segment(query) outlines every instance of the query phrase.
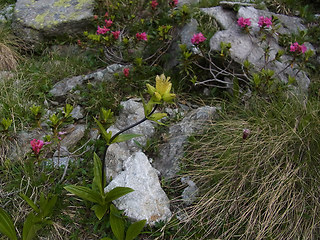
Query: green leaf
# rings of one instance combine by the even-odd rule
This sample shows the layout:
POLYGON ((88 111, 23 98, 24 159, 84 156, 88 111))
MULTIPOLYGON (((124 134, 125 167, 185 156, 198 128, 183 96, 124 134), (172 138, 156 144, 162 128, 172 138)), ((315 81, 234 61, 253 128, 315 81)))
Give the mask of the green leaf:
POLYGON ((98 204, 95 205, 90 209, 94 210, 95 214, 99 220, 101 220, 105 214, 108 208, 109 208, 109 204, 102 205, 98 204))
POLYGON ((0 233, 4 234, 6 236, 10 239, 13 240, 17 240, 15 228, 12 220, 8 213, 5 211, 0 207, 0 233))
POLYGON ((19 194, 21 198, 27 202, 27 203, 35 212, 40 213, 40 212, 39 208, 35 205, 33 201, 24 194, 22 193, 19 194))
POLYGON ((53 195, 52 197, 50 196, 49 195, 45 202, 45 205, 40 205, 40 209, 43 215, 43 217, 47 217, 51 215, 53 211, 53 209, 57 201, 57 195, 53 195))
POLYGON ((167 116, 167 114, 165 113, 153 113, 152 115, 147 118, 152 121, 157 121, 167 116))
POLYGON ((107 132, 101 123, 95 118, 94 119, 99 128, 100 132, 101 136, 102 135, 106 142, 106 144, 109 144, 112 134, 112 132, 111 131, 107 132))
POLYGON ((65 116, 63 117, 68 118, 70 116, 73 109, 73 106, 69 104, 66 104, 65 108, 64 106, 64 110, 65 116))
POLYGON ((32 240, 36 235, 37 231, 41 229, 41 225, 36 223, 39 221, 33 213, 30 213, 27 217, 24 223, 23 230, 22 239, 25 240, 32 240))
POLYGON ((260 78, 259 74, 253 74, 253 80, 256 87, 258 87, 259 86, 261 82, 261 78, 260 78))
POLYGON ((136 134, 121 134, 117 136, 112 142, 112 143, 123 142, 131 139, 136 137, 140 137, 144 135, 136 134))
POLYGON ((117 187, 113 189, 106 194, 106 202, 112 202, 114 200, 118 199, 118 198, 127 194, 134 191, 133 189, 126 187, 117 187))
POLYGON ((123 240, 124 238, 124 230, 125 226, 124 225, 124 221, 120 215, 119 217, 119 213, 116 207, 112 204, 110 206, 110 223, 112 231, 117 239, 118 240, 123 240))
POLYGON ((99 240, 113 240, 111 238, 105 237, 101 239, 99 240))
POLYGON ((97 154, 95 152, 94 154, 94 178, 93 180, 92 189, 100 193, 102 197, 103 195, 104 197, 104 191, 102 185, 102 166, 101 161, 97 154))
POLYGON ((140 234, 146 223, 146 220, 143 220, 136 222, 130 225, 126 233, 126 237, 125 240, 132 240, 140 234))
POLYGON ((86 187, 81 186, 69 185, 64 187, 67 191, 68 191, 83 199, 94 203, 103 204, 103 201, 101 197, 97 192, 86 187))

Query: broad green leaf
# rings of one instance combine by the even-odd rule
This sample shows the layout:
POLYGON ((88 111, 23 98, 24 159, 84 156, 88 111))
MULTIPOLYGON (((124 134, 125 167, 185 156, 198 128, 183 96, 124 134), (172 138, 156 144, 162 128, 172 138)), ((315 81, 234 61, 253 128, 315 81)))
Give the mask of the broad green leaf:
POLYGON ((99 240, 113 240, 111 238, 105 237, 101 239, 99 240))
POLYGON ((40 213, 40 210, 39 209, 30 198, 25 195, 26 194, 21 193, 19 194, 21 198, 27 202, 27 203, 35 212, 40 213))
POLYGON ((137 222, 136 222, 130 225, 126 233, 126 237, 125 240, 132 240, 138 236, 140 234, 146 223, 146 220, 142 220, 137 222))
POLYGON ((95 214, 99 220, 101 220, 105 214, 108 208, 109 208, 109 204, 102 205, 98 204, 95 205, 90 209, 94 210, 95 214))
POLYGON ((49 195, 47 199, 46 200, 46 204, 44 205, 40 205, 40 208, 42 212, 43 216, 43 217, 47 217, 51 215, 54 207, 56 203, 57 199, 57 195, 53 195, 52 197, 50 196, 49 195))
POLYGON ((123 142, 131 139, 136 137, 140 137, 143 135, 137 134, 121 134, 115 138, 112 142, 112 143, 123 142))
POLYGON ((36 223, 37 221, 38 223, 38 219, 36 219, 36 216, 32 213, 30 213, 27 217, 24 223, 23 230, 22 239, 25 240, 32 240, 36 235, 37 231, 41 229, 41 225, 36 223))
POLYGON ((0 207, 0 233, 4 234, 6 236, 11 240, 17 240, 15 228, 12 220, 8 213, 5 211, 0 207))
POLYGON ((124 221, 122 217, 118 215, 120 214, 119 213, 116 207, 112 204, 110 206, 110 223, 113 234, 116 236, 117 240, 124 240, 124 230, 125 226, 124 225, 124 221))
POLYGON ((86 187, 80 186, 71 185, 63 187, 68 191, 83 199, 94 203, 103 204, 102 198, 101 197, 97 192, 86 187))
POLYGON ((166 113, 153 113, 152 115, 148 117, 148 119, 153 121, 157 121, 163 118, 164 117, 168 116, 167 115, 166 113))
POLYGON ((118 199, 118 198, 127 194, 134 191, 133 189, 126 187, 117 187, 113 189, 106 194, 106 202, 112 202, 114 200, 118 199))
POLYGON ((101 123, 95 118, 94 119, 99 128, 101 134, 105 140, 107 145, 108 143, 109 145, 110 138, 111 140, 112 133, 111 131, 107 132, 101 123))
POLYGON ((104 196, 104 191, 102 185, 102 170, 101 161, 97 154, 95 152, 94 154, 94 177, 92 186, 93 190, 97 191, 102 195, 100 196, 104 196))
POLYGON ((47 199, 45 197, 43 192, 41 192, 40 197, 39 203, 40 207, 41 210, 41 206, 45 206, 47 203, 47 199))

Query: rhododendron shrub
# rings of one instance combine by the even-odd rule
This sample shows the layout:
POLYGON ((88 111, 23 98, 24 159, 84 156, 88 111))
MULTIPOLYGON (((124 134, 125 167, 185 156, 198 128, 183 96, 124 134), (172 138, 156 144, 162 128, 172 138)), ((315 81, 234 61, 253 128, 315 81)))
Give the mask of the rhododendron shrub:
POLYGON ((258 24, 260 28, 267 27, 271 27, 272 25, 272 18, 270 17, 271 18, 261 16, 259 19, 259 20, 258 24))
POLYGON ((35 155, 39 155, 40 152, 44 144, 44 141, 35 139, 34 139, 30 141, 30 144, 33 151, 35 155))
POLYGON ((240 27, 242 28, 246 28, 250 26, 251 26, 251 21, 250 19, 252 18, 246 18, 240 17, 237 22, 240 27))
POLYGON ((127 78, 129 77, 129 68, 124 68, 123 71, 124 76, 127 78))
POLYGON ((202 33, 200 32, 201 33, 194 34, 192 38, 191 39, 192 44, 199 44, 205 41, 206 39, 202 33))
POLYGON ((147 41, 148 39, 147 40, 147 36, 146 32, 142 32, 144 33, 136 33, 136 38, 140 41, 147 41))
POLYGON ((157 1, 158 0, 154 0, 152 1, 151 2, 151 7, 154 11, 156 8, 159 4, 157 1))
POLYGON ((296 42, 290 45, 290 52, 303 53, 305 53, 307 50, 307 48, 304 44, 300 45, 299 46, 298 42, 296 42))

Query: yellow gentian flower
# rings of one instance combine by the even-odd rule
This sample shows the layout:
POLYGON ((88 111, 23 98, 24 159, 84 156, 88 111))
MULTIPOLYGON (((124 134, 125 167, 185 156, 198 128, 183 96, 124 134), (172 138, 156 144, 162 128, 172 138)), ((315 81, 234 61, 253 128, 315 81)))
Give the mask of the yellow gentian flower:
POLYGON ((151 95, 154 102, 159 102, 160 104, 161 100, 162 100, 166 102, 173 102, 171 101, 175 98, 175 94, 170 93, 172 87, 172 83, 168 80, 170 80, 170 77, 167 77, 163 74, 159 75, 156 76, 156 87, 154 87, 149 84, 147 84, 147 88, 150 95, 151 95))

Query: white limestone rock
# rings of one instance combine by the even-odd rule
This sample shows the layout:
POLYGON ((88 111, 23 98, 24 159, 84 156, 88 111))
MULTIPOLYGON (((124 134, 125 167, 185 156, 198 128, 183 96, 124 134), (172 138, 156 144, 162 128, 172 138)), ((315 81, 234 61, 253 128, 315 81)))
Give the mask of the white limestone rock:
POLYGON ((161 187, 156 171, 150 164, 148 159, 144 153, 140 152, 136 152, 124 161, 124 171, 115 177, 105 189, 105 191, 109 191, 116 187, 131 187, 134 191, 114 201, 115 206, 121 210, 124 210, 125 215, 134 221, 146 219, 148 224, 152 225, 159 221, 167 221, 171 216, 169 200, 167 196, 161 187))

